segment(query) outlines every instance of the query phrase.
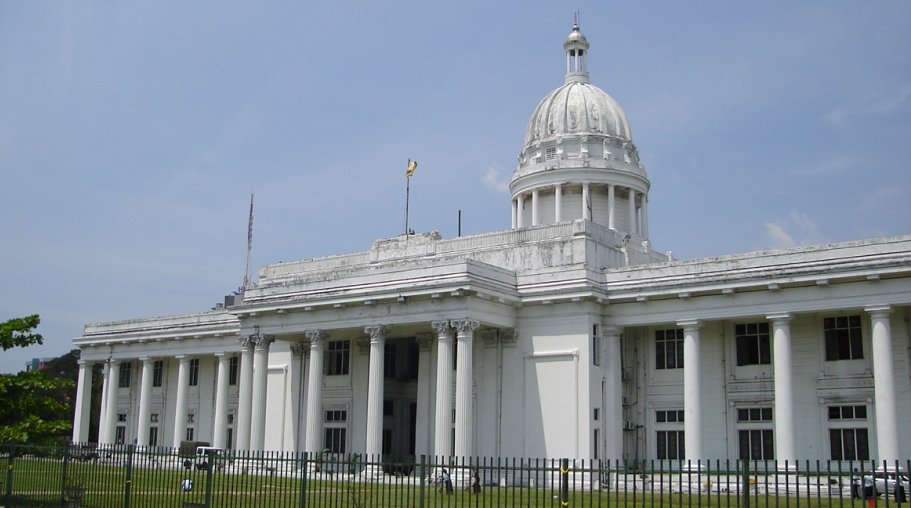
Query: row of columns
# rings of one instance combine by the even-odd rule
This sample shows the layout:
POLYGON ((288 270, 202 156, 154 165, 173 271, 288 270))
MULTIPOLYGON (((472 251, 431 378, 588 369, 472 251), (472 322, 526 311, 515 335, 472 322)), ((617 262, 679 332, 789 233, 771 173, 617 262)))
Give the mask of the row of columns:
MULTIPOLYGON (((260 335, 257 330, 253 335, 240 338, 242 348, 236 443, 236 449, 262 449, 264 441, 266 409, 265 405, 267 382, 269 345, 275 341, 274 337, 260 335)), ((99 443, 112 444, 116 441, 118 389, 120 384, 120 365, 123 360, 113 358, 104 363, 101 413, 100 418, 99 443)), ((224 352, 213 355, 218 359, 216 383, 213 440, 213 446, 223 448, 227 445, 228 411, 228 378, 230 355, 224 352)), ((148 444, 151 425, 152 386, 156 357, 142 357, 136 436, 136 442, 142 445, 148 444)), ((173 447, 178 447, 185 437, 187 429, 187 397, 189 386, 191 355, 179 355, 174 357, 178 362, 178 370, 172 441, 173 447)), ((74 442, 87 442, 92 380, 91 376, 92 362, 80 361, 75 416, 72 438, 74 442)))
MULTIPOLYGON (((465 457, 473 455, 473 405, 472 394, 473 372, 473 339, 480 322, 470 319, 435 321, 430 324, 437 335, 438 344, 435 417, 434 422, 434 454, 448 457, 453 449, 450 435, 452 407, 452 372, 453 352, 457 352, 455 414, 455 455, 465 457), (456 345, 454 350, 453 337, 455 333, 456 345)), ((368 456, 379 455, 382 451, 385 345, 386 334, 388 330, 385 326, 368 326, 364 329, 370 340, 369 359, 366 434, 365 452, 368 456)), ((322 435, 322 379, 325 345, 328 334, 322 330, 312 330, 305 333, 310 345, 310 353, 308 373, 307 416, 305 436, 305 451, 317 452, 323 448, 322 435)))
MULTIPOLYGON (((647 195, 641 193, 641 216, 637 222, 636 190, 632 188, 626 188, 629 195, 628 201, 631 233, 638 234, 644 238, 648 239, 648 204, 647 195)), ((512 200, 512 228, 518 228, 525 227, 524 219, 526 203, 526 195, 520 193, 512 200)), ((616 231, 615 190, 615 185, 607 183, 608 193, 608 228, 616 231)), ((563 184, 554 184, 554 222, 558 223, 563 221, 562 212, 563 184)), ((592 213, 590 191, 590 184, 582 183, 582 219, 592 220, 592 213)), ((539 188, 531 191, 531 226, 536 226, 540 224, 539 202, 539 188)))
MULTIPOLYGON (((892 340, 889 316, 891 308, 887 305, 869 307, 864 310, 870 314, 872 326, 872 352, 875 398, 875 410, 878 460, 892 463, 898 459, 898 447, 896 403, 892 353, 892 340)), ((792 355, 790 321, 792 316, 788 313, 779 313, 765 316, 770 320, 772 331, 774 381, 774 413, 775 451, 777 462, 794 464, 796 458, 792 355)), ((684 330, 684 441, 686 459, 694 463, 702 459, 702 391, 700 359, 700 320, 686 320, 676 323, 684 330)))

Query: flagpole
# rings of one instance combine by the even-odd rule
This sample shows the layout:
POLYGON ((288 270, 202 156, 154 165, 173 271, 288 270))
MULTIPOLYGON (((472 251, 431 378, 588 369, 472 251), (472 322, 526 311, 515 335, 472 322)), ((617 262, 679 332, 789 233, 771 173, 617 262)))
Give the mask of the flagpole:
POLYGON ((409 216, 410 188, 410 177, 406 177, 406 196, 405 219, 405 228, 404 233, 407 237, 408 234, 409 216))

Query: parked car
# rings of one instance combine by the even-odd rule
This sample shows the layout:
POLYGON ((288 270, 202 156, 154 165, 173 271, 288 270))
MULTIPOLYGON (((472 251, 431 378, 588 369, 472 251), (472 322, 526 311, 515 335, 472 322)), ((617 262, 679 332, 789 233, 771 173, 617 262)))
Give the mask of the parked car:
POLYGON ((891 496, 898 501, 903 502, 907 501, 907 496, 911 491, 911 483, 907 474, 905 471, 887 471, 880 469, 873 473, 874 488, 877 495, 884 494, 888 497, 891 496))

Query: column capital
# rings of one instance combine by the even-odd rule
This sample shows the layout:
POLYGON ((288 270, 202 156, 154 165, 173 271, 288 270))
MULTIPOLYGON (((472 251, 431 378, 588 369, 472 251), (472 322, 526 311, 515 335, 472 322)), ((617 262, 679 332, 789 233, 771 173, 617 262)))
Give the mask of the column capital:
POLYGON ((788 312, 781 312, 777 313, 771 313, 766 315, 767 319, 774 322, 782 322, 787 323, 792 319, 793 315, 788 312))
POLYGON ((872 305, 864 307, 864 311, 870 314, 875 317, 880 317, 889 315, 892 311, 892 306, 888 304, 880 304, 878 305, 872 305))
POLYGON ((376 343, 383 342, 385 339, 386 333, 389 329, 385 326, 381 325, 369 325, 364 327, 364 331, 370 338, 371 343, 376 343))
POLYGON ((452 329, 451 329, 449 320, 443 320, 439 321, 432 321, 431 326, 437 333, 438 337, 443 337, 444 334, 451 334, 452 329))
POLYGON ((298 357, 302 356, 309 348, 308 344, 301 342, 298 343, 293 343, 290 345, 290 349, 293 356, 298 357))
POLYGON ((254 335, 249 335, 247 336, 242 336, 238 337, 238 341, 239 341, 243 349, 251 349, 256 345, 253 339, 254 335))
POLYGON ((471 334, 480 326, 480 322, 478 320, 474 320, 467 318, 462 319, 450 320, 450 325, 456 330, 458 335, 463 336, 461 335, 471 334))
POLYGON ((217 358, 221 358, 229 355, 229 352, 222 351, 220 352, 213 353, 213 356, 217 358))
POLYGON ((329 334, 324 330, 319 329, 315 330, 309 330, 305 331, 305 335, 309 342, 311 347, 318 347, 328 338, 329 334))
POLYGON ((272 335, 261 335, 255 342, 255 350, 260 351, 268 351, 271 344, 275 342, 276 338, 272 335))
POLYGON ((79 359, 78 361, 77 359, 77 363, 80 367, 87 366, 85 367, 91 366, 95 363, 94 361, 79 359))
POLYGON ((144 357, 139 357, 138 360, 144 365, 150 364, 155 361, 156 357, 146 356, 142 356, 144 357))
POLYGON ((686 319, 685 320, 681 320, 677 322, 677 326, 682 327, 685 329, 693 329, 698 330, 702 323, 699 319, 686 319))

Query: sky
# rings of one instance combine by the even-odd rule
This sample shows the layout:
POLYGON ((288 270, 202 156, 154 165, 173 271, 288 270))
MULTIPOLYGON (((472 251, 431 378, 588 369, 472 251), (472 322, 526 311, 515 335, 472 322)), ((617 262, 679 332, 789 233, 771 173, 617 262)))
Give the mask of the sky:
POLYGON ((522 1, 399 2, 69 1, 2 0, 0 8, 0 320, 38 313, 45 345, 0 353, 0 372, 18 372, 29 358, 63 355, 87 323, 206 311, 243 282, 246 260, 248 210, 251 191, 256 196, 252 267, 274 262, 368 250, 375 239, 396 236, 404 230, 405 168, 409 157, 420 162, 410 187, 410 228, 456 237, 461 209, 463 236, 510 228, 508 183, 522 145, 526 123, 539 100, 564 82, 563 42, 579 10, 581 29, 591 43, 588 65, 592 82, 614 97, 625 110, 650 181, 649 214, 652 247, 684 259, 911 233, 911 2, 902 0, 842 1, 686 2, 522 1))

